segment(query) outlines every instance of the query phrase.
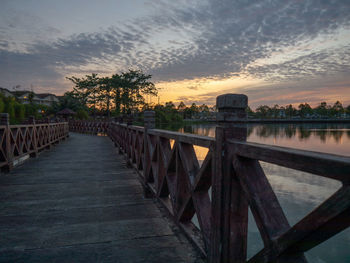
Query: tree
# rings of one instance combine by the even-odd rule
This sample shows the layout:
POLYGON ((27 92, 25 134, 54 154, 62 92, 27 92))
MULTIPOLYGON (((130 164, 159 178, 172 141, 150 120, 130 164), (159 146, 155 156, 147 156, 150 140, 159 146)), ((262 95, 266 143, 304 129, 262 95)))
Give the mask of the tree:
POLYGON ((183 101, 181 101, 178 106, 178 108, 177 106, 178 111, 182 111, 183 112, 186 108, 186 106, 183 101))
POLYGON ((345 108, 344 110, 342 103, 338 101, 336 101, 331 109, 331 114, 333 117, 337 116, 335 117, 339 117, 345 112, 345 108))
POLYGON ((254 111, 248 106, 247 105, 246 112, 249 118, 250 117, 254 117, 255 115, 254 111))
POLYGON ((67 79, 72 81, 75 84, 74 91, 79 97, 80 95, 80 99, 84 101, 84 104, 91 105, 93 109, 93 114, 95 117, 96 113, 96 105, 99 99, 98 95, 99 89, 100 80, 95 73, 90 74, 92 75, 86 75, 85 78, 80 79, 73 76, 67 79))
POLYGON ((205 112, 205 113, 209 112, 209 109, 207 105, 206 104, 202 104, 202 105, 198 107, 199 112, 205 112))
POLYGON ((345 110, 348 115, 350 115, 350 105, 348 105, 345 110))
POLYGON ((87 107, 85 103, 84 104, 85 101, 80 95, 73 91, 69 92, 66 92, 63 96, 59 98, 59 104, 54 104, 53 108, 54 107, 56 112, 62 110, 66 108, 68 108, 74 111, 79 111, 77 110, 82 109, 87 110, 87 107))
POLYGON ((268 107, 270 106, 264 105, 259 106, 257 109, 256 107, 256 112, 257 116, 261 118, 265 118, 268 117, 269 113, 272 110, 268 107))
POLYGON ((273 118, 278 118, 280 113, 280 108, 278 104, 275 104, 271 110, 271 114, 273 118))
POLYGON ((189 109, 190 117, 192 118, 198 114, 199 110, 196 104, 197 103, 192 103, 191 107, 189 109))
POLYGON ((309 104, 307 103, 302 104, 302 103, 298 106, 299 110, 299 113, 302 118, 312 115, 313 111, 309 104))
POLYGON ((153 96, 157 95, 157 90, 152 82, 150 80, 152 75, 145 75, 139 70, 131 70, 119 74, 115 74, 110 77, 99 77, 94 73, 87 75, 83 78, 78 78, 73 76, 67 79, 73 82, 75 85, 72 92, 68 95, 76 101, 78 101, 88 109, 92 108, 94 117, 98 109, 100 112, 106 111, 106 115, 109 117, 112 109, 115 108, 115 112, 118 116, 121 113, 130 113, 139 111, 145 104, 145 96, 153 96))
POLYGON ((183 101, 181 101, 178 106, 177 109, 182 116, 182 118, 185 118, 185 114, 186 106, 183 101))
POLYGON ((290 104, 286 106, 285 111, 287 117, 292 118, 290 117, 295 116, 297 110, 290 104))
POLYGON ((23 104, 16 102, 14 104, 15 114, 16 122, 20 123, 21 122, 24 120, 25 116, 25 106, 23 104))
POLYGON ((330 107, 328 107, 326 102, 321 102, 319 106, 315 108, 316 113, 323 117, 326 117, 328 114, 328 108, 330 107))
POLYGON ((2 95, 0 95, 0 113, 3 113, 5 108, 5 106, 4 99, 2 95))
POLYGON ((110 79, 110 83, 112 90, 112 94, 114 101, 115 107, 115 111, 118 116, 121 112, 121 105, 122 87, 122 80, 120 75, 118 74, 113 74, 110 79))
POLYGON ((14 98, 7 98, 7 100, 5 104, 5 112, 9 114, 10 119, 11 123, 15 120, 15 110, 14 106, 15 102, 14 98))
POLYGON ((171 101, 167 102, 165 104, 165 109, 168 111, 172 111, 176 110, 174 103, 171 101))
POLYGON ((141 70, 130 70, 127 72, 123 72, 120 76, 119 83, 121 86, 121 98, 122 110, 124 113, 136 107, 141 106, 145 103, 144 97, 148 95, 151 96, 157 96, 157 90, 154 85, 150 80, 152 76, 143 74, 141 70))
POLYGON ((83 109, 79 109, 77 112, 76 117, 81 120, 85 120, 89 118, 89 116, 87 112, 83 109))
POLYGON ((100 78, 99 83, 99 100, 105 102, 107 114, 108 119, 110 116, 110 112, 111 102, 114 96, 112 91, 113 89, 112 83, 112 79, 108 77, 104 77, 106 78, 100 78))

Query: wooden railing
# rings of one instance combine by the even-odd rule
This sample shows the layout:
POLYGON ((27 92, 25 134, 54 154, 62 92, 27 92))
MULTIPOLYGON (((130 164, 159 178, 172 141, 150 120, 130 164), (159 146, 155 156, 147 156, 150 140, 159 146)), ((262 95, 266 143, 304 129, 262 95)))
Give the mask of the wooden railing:
POLYGON ((63 122, 61 123, 31 124, 23 125, 0 125, 0 167, 4 170, 10 170, 17 161, 22 157, 28 155, 33 157, 42 149, 49 147, 53 144, 58 142, 68 136, 68 123, 63 122))
POLYGON ((108 134, 120 151, 125 154, 129 163, 138 171, 144 185, 165 207, 174 220, 203 254, 207 256, 209 262, 246 262, 247 248, 248 207, 250 207, 265 247, 247 262, 305 262, 304 253, 350 226, 350 158, 333 155, 266 145, 230 139, 224 128, 217 128, 216 138, 206 137, 115 123, 108 125, 108 134), (259 161, 270 163, 341 181, 342 186, 339 190, 291 228, 259 161), (205 147, 209 150, 200 166, 195 151, 195 146, 205 147), (193 215, 197 216, 199 229, 192 222, 193 215))
POLYGON ((106 134, 110 122, 106 121, 94 121, 74 120, 70 120, 69 123, 69 131, 81 133, 96 134, 106 134))

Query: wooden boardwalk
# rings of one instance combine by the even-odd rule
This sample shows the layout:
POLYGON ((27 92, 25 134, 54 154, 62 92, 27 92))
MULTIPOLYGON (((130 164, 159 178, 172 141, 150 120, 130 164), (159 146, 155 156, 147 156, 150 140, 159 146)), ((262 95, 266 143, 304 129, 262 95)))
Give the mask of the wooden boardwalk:
POLYGON ((126 167, 123 157, 117 154, 109 137, 72 134, 69 138, 49 151, 45 151, 37 158, 26 162, 9 173, 0 175, 0 262, 169 262, 202 262, 195 250, 167 218, 155 200, 143 198, 143 191, 137 176, 133 170, 126 167))

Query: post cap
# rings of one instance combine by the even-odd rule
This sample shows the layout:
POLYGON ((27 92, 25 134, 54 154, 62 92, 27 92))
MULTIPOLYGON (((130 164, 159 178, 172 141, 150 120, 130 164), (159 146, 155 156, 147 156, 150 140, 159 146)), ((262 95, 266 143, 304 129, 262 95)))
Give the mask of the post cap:
POLYGON ((231 111, 233 109, 245 109, 248 105, 248 98, 246 95, 242 94, 225 94, 218 96, 216 100, 216 106, 219 112, 231 111))
POLYGON ((146 128, 153 129, 155 128, 155 111, 150 110, 146 110, 145 112, 144 110, 144 124, 146 128))
POLYGON ((155 117, 155 111, 147 110, 145 110, 144 113, 144 117, 155 117))
POLYGON ((217 117, 217 121, 222 123, 227 122, 227 123, 238 122, 242 122, 246 121, 247 117, 246 109, 248 105, 248 98, 246 95, 242 94, 225 94, 217 97, 217 101, 216 106, 218 110, 217 117))

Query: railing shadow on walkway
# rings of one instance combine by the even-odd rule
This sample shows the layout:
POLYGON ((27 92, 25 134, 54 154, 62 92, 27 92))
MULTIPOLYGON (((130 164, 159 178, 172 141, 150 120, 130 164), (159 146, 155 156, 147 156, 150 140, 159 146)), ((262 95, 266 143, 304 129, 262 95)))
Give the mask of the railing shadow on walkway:
POLYGON ((146 191, 160 201, 180 228, 210 262, 246 262, 247 252, 248 206, 252 212, 264 244, 264 248, 251 258, 248 262, 307 262, 304 253, 350 226, 350 158, 342 156, 246 142, 245 109, 247 105, 247 96, 230 94, 217 97, 217 104, 219 111, 219 125, 216 129, 215 138, 154 129, 154 112, 145 112, 145 127, 135 126, 113 122, 100 124, 84 122, 78 124, 70 123, 70 128, 75 131, 90 132, 92 126, 96 130, 107 133, 121 153, 125 154, 127 161, 139 174, 146 191), (293 226, 290 225, 262 168, 259 161, 266 162, 336 180, 342 182, 342 187, 320 205, 293 226), (201 166, 194 151, 196 146, 204 147, 209 149, 201 166), (199 229, 194 225, 191 220, 196 215, 198 219, 199 229))

